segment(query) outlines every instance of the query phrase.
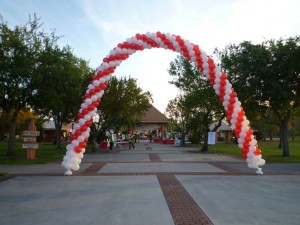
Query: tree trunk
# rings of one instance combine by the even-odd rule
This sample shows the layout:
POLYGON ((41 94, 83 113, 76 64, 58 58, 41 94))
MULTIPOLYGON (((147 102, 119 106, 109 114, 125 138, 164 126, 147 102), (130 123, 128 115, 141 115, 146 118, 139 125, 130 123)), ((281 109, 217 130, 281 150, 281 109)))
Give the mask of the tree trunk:
POLYGON ((91 152, 96 152, 98 148, 97 145, 97 139, 96 141, 97 135, 99 133, 97 133, 95 125, 93 124, 91 127, 91 133, 90 131, 91 136, 91 140, 93 144, 93 146, 91 150, 91 152))
POLYGON ((55 137, 56 141, 56 149, 62 149, 61 142, 61 130, 62 124, 59 116, 56 118, 54 118, 55 129, 56 139, 55 137))
POLYGON ((282 126, 280 126, 279 133, 279 143, 278 148, 281 149, 282 147, 282 134, 283 134, 282 130, 282 126))
POLYGON ((201 149, 201 152, 207 152, 208 150, 208 131, 207 131, 204 137, 204 141, 203 145, 201 149))
POLYGON ((15 133, 16 127, 17 115, 18 115, 17 111, 15 111, 12 116, 12 118, 10 118, 10 113, 6 113, 6 117, 9 125, 9 134, 8 141, 7 156, 11 156, 15 155, 15 133))
POLYGON ((290 117, 288 114, 281 122, 282 132, 282 149, 283 151, 282 156, 284 157, 288 157, 290 156, 289 152, 288 135, 288 124, 290 117))
POLYGON ((271 142, 273 140, 272 137, 272 132, 269 132, 269 137, 271 142))
POLYGON ((292 141, 294 141, 295 140, 294 135, 295 137, 294 132, 294 122, 292 118, 291 128, 292 132, 291 131, 292 137, 292 141))

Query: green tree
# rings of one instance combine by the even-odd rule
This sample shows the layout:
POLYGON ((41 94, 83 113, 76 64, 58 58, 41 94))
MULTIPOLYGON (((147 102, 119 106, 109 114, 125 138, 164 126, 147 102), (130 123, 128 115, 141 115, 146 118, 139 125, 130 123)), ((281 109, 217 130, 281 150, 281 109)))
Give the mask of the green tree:
POLYGON ((223 52, 218 52, 221 58, 223 66, 230 76, 229 78, 235 89, 246 111, 251 111, 254 115, 258 109, 263 113, 262 107, 267 106, 271 108, 279 120, 281 129, 281 138, 283 153, 282 155, 285 157, 289 156, 288 133, 288 127, 289 121, 294 110, 299 107, 300 95, 300 67, 299 63, 300 51, 300 36, 288 38, 276 41, 272 40, 264 42, 256 45, 246 41, 238 45, 228 45, 223 52))
POLYGON ((33 80, 36 75, 37 57, 39 54, 44 37, 43 33, 39 31, 40 24, 35 16, 33 20, 29 17, 29 21, 26 25, 15 26, 14 29, 9 28, 6 22, 4 22, 2 17, 0 17, 0 94, 0 107, 5 116, 8 123, 8 144, 7 155, 14 155, 15 153, 14 147, 17 118, 18 115, 21 110, 29 106, 32 98, 36 93, 36 87, 33 82, 33 80))
POLYGON ((175 98, 169 101, 166 110, 166 114, 169 119, 171 122, 177 129, 179 131, 182 133, 182 138, 181 145, 184 145, 184 136, 187 130, 187 122, 189 118, 190 113, 187 107, 185 107, 184 97, 181 95, 180 95, 175 98))
POLYGON ((38 87, 36 97, 34 101, 34 107, 36 111, 44 117, 53 118, 55 126, 56 138, 53 143, 57 145, 57 149, 61 149, 61 128, 64 123, 68 123, 74 120, 79 109, 79 107, 83 94, 83 84, 87 86, 86 83, 87 78, 92 78, 92 70, 88 67, 87 62, 74 56, 69 46, 61 48, 55 43, 52 43, 46 46, 45 50, 40 55, 39 60, 40 64, 38 68, 39 75, 35 82, 38 87))
MULTIPOLYGON (((170 65, 169 74, 175 78, 170 83, 175 85, 178 88, 184 93, 182 102, 182 106, 185 107, 185 111, 188 116, 185 122, 187 126, 186 128, 190 131, 195 135, 199 134, 204 133, 204 144, 201 151, 208 151, 207 138, 209 127, 213 121, 217 120, 221 121, 225 117, 225 113, 223 107, 220 102, 212 87, 211 87, 204 74, 200 72, 198 68, 192 63, 187 60, 182 56, 178 56, 170 65)), ((222 123, 218 123, 218 126, 213 129, 216 130, 222 123)))
POLYGON ((98 108, 99 112, 99 123, 101 123, 101 130, 108 130, 113 129, 115 133, 119 132, 121 128, 126 128, 128 132, 128 130, 135 127, 140 121, 140 116, 144 113, 149 109, 151 105, 152 99, 150 92, 144 92, 137 84, 137 80, 130 77, 126 79, 126 77, 117 79, 116 77, 112 77, 106 90, 102 98, 102 100, 98 108))

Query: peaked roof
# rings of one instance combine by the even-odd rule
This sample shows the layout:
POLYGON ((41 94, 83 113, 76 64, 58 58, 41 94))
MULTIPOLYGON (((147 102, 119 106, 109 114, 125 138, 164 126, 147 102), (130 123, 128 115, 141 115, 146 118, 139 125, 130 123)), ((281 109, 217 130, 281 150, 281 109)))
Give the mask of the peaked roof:
MULTIPOLYGON (((55 130, 55 128, 54 121, 52 120, 48 120, 50 121, 45 121, 42 125, 43 130, 55 130)), ((74 123, 69 123, 67 124, 63 124, 62 126, 62 130, 72 129, 72 124, 74 123)))
MULTIPOLYGON (((231 131, 233 130, 231 126, 229 126, 226 122, 222 120, 221 125, 217 130, 218 131, 231 131)), ((215 122, 210 125, 210 130, 214 129, 214 128, 218 123, 219 122, 215 122)))
POLYGON ((143 123, 169 123, 169 121, 167 117, 152 105, 151 106, 147 112, 143 115, 142 114, 141 121, 143 123))

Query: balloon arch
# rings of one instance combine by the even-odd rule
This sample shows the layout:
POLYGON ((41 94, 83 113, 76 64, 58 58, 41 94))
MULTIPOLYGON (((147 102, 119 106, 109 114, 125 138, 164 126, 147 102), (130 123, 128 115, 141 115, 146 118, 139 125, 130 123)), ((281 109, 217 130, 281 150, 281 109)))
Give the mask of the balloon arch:
POLYGON ((141 51, 145 49, 160 48, 168 49, 182 54, 186 59, 196 64, 200 71, 205 74, 211 85, 214 89, 225 109, 229 120, 238 139, 239 147, 242 150, 243 156, 246 160, 249 168, 257 169, 256 174, 262 174, 261 166, 265 164, 265 160, 261 157, 261 151, 258 147, 253 135, 253 131, 250 126, 240 102, 237 97, 237 94, 228 80, 226 75, 210 56, 200 49, 198 45, 193 44, 177 35, 165 34, 160 32, 152 33, 137 34, 133 37, 129 38, 124 42, 119 44, 111 50, 108 56, 104 58, 102 63, 98 68, 90 84, 89 84, 74 125, 71 137, 71 143, 66 146, 67 152, 63 159, 62 166, 67 169, 64 175, 72 175, 72 170, 76 171, 79 170, 81 161, 90 133, 90 127, 92 123, 99 104, 110 79, 116 68, 124 60, 137 51, 141 51))

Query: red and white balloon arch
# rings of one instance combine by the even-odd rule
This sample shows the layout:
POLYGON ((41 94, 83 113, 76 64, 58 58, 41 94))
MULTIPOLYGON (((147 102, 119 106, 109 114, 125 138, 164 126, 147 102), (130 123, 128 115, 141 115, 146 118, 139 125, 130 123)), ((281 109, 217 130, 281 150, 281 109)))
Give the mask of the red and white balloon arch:
POLYGON ((197 45, 193 44, 177 35, 165 34, 160 32, 152 33, 147 32, 146 34, 138 34, 119 44, 111 50, 108 56, 104 58, 102 63, 98 68, 90 84, 89 84, 78 114, 76 123, 74 125, 71 137, 71 143, 66 146, 67 152, 63 159, 62 166, 67 169, 64 175, 72 175, 72 170, 76 171, 80 169, 80 165, 90 132, 90 127, 102 97, 110 79, 116 68, 124 60, 137 51, 141 51, 145 49, 160 48, 168 49, 182 54, 186 59, 196 64, 200 71, 205 74, 211 85, 214 89, 226 111, 228 119, 231 123, 244 157, 248 163, 248 167, 257 169, 256 174, 262 174, 261 166, 265 164, 265 160, 261 157, 261 151, 258 147, 253 135, 253 131, 250 127, 244 111, 231 84, 228 80, 226 75, 217 64, 215 64, 213 59, 209 56, 197 45))

